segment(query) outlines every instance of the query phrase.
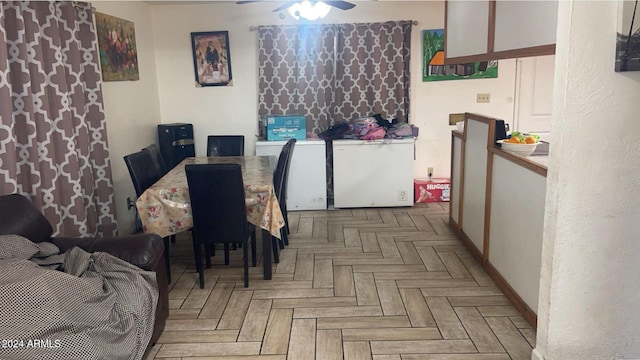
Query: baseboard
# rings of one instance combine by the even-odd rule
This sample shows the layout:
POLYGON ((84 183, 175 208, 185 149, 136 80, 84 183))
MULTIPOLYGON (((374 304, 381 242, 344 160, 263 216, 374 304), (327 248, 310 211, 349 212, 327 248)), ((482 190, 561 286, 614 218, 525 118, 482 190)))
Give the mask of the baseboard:
POLYGON ((512 303, 528 323, 535 329, 537 329, 537 316, 535 313, 524 301, 508 283, 506 280, 490 262, 487 262, 485 266, 485 270, 490 277, 495 281, 498 287, 512 303))
POLYGON ((535 329, 537 328, 537 316, 535 313, 524 301, 508 283, 498 271, 489 261, 485 261, 483 255, 462 229, 459 234, 459 237, 465 246, 476 260, 484 269, 488 273, 489 277, 493 279, 497 286, 505 295, 510 301, 516 309, 531 326, 535 329))
POLYGON ((545 359, 543 355, 541 354, 540 353, 537 348, 534 348, 532 352, 531 359, 532 360, 543 360, 545 359))
POLYGON ((479 264, 484 267, 485 265, 484 259, 482 253, 465 233, 462 229, 459 234, 459 236, 463 243, 469 251, 473 257, 477 260, 479 264))
POLYGON ((450 215, 448 224, 450 229, 457 235, 459 234, 460 228, 457 222, 456 222, 450 215))

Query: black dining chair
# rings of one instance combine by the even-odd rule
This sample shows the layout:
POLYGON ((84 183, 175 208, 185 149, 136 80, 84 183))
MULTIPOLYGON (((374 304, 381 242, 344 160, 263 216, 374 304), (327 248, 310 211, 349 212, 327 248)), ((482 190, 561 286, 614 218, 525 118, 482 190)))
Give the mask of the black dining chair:
MULTIPOLYGON (((244 156, 244 135, 209 135, 207 139, 207 157, 220 156, 244 156)), ((237 249, 238 244, 232 244, 233 251, 237 249)))
POLYGON ((149 145, 142 149, 149 152, 152 158, 153 164, 156 168, 161 177, 165 175, 170 169, 168 169, 165 162, 160 150, 159 145, 154 143, 149 145))
POLYGON ((244 135, 209 135, 207 141, 207 156, 244 156, 244 135))
MULTIPOLYGON (((158 173, 162 177, 172 169, 167 168, 167 164, 162 156, 162 152, 160 150, 160 146, 157 144, 150 144, 141 150, 149 152, 153 161, 153 166, 155 166, 158 173)), ((176 243, 176 235, 170 235, 169 238, 172 244, 176 243)))
POLYGON ((158 170, 158 168, 154 165, 154 161, 151 153, 145 150, 141 150, 123 157, 128 169, 136 192, 136 196, 139 197, 148 188, 161 178, 162 174, 158 170))
MULTIPOLYGON (((193 220, 192 236, 196 266, 199 276, 200 288, 204 288, 204 278, 202 245, 213 247, 221 242, 225 247, 225 263, 228 263, 228 256, 229 244, 238 243, 243 244, 244 264, 244 285, 248 288, 248 237, 251 244, 252 265, 256 267, 256 240, 255 227, 247 221, 244 186, 241 168, 239 164, 192 164, 184 166, 188 184, 193 220)), ((209 251, 206 251, 207 265, 209 265, 209 251)))
MULTIPOLYGON (((149 152, 152 158, 154 167, 155 167, 158 174, 160 174, 160 177, 164 176, 170 169, 168 169, 165 162, 159 147, 156 143, 148 145, 141 150, 149 152)), ((171 243, 176 243, 176 235, 170 235, 170 239, 171 243)))
MULTIPOLYGON (((137 152, 124 156, 124 159, 132 180, 137 197, 141 197, 142 193, 162 177, 162 174, 154 163, 153 157, 150 151, 144 149, 137 152)), ((169 237, 164 237, 165 248, 164 252, 167 270, 167 277, 169 282, 171 282, 170 262, 169 253, 169 237)), ((136 208, 136 228, 137 232, 142 232, 142 226, 138 212, 136 208)))
POLYGON ((273 180, 275 191, 285 222, 285 226, 281 230, 281 248, 285 245, 289 244, 288 239, 289 229, 287 208, 286 205, 286 198, 289 170, 292 156, 296 141, 296 139, 290 139, 283 147, 279 156, 273 180))

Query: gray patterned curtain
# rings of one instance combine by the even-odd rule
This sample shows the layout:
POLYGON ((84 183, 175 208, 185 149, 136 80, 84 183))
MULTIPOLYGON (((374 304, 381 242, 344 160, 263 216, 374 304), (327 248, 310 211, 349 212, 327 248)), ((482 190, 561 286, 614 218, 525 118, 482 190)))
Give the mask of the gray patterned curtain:
POLYGON ((307 115, 307 131, 319 132, 323 130, 322 125, 333 122, 334 98, 332 87, 335 81, 334 43, 337 31, 333 27, 308 25, 310 26, 292 27, 274 26, 262 27, 258 30, 259 42, 259 115, 275 114, 298 114, 307 115))
POLYGON ((307 131, 319 133, 335 122, 384 112, 406 122, 409 113, 410 55, 411 21, 362 24, 313 25, 289 26, 262 26, 258 31, 259 61, 259 115, 274 114, 307 114, 307 131))
POLYGON ((363 24, 343 24, 338 27, 337 68, 335 95, 336 99, 346 99, 336 104, 336 113, 341 115, 345 120, 384 112, 398 120, 408 122, 409 110, 410 68, 411 21, 392 22, 363 24))
POLYGON ((104 110, 102 100, 101 83, 95 27, 89 4, 76 2, 2 1, 0 5, 0 194, 20 193, 27 196, 40 208, 54 228, 55 235, 74 236, 109 236, 117 233, 104 110))

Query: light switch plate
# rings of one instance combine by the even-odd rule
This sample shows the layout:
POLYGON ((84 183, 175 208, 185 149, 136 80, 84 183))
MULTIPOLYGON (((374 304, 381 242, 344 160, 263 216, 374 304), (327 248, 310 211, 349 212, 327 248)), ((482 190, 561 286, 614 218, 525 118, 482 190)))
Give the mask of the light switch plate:
POLYGON ((477 93, 477 103, 489 103, 490 101, 490 93, 477 93))

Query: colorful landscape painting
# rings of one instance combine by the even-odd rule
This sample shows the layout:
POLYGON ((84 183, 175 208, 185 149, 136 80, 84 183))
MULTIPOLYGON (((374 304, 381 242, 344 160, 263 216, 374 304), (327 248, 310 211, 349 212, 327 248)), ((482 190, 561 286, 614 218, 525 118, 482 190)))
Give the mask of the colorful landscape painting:
POLYGON ((616 46, 615 72, 632 71, 640 71, 640 21, 638 13, 639 9, 638 0, 633 1, 619 1, 619 15, 616 46))
POLYGON ((498 78, 498 64, 497 60, 482 62, 475 62, 460 64, 445 64, 444 41, 444 29, 436 29, 432 30, 423 30, 423 82, 434 81, 489 78, 498 78))
POLYGON ((100 13, 96 13, 96 25, 98 37, 100 60, 102 71, 103 81, 114 81, 139 80, 139 75, 135 34, 134 23, 123 19, 100 13))

